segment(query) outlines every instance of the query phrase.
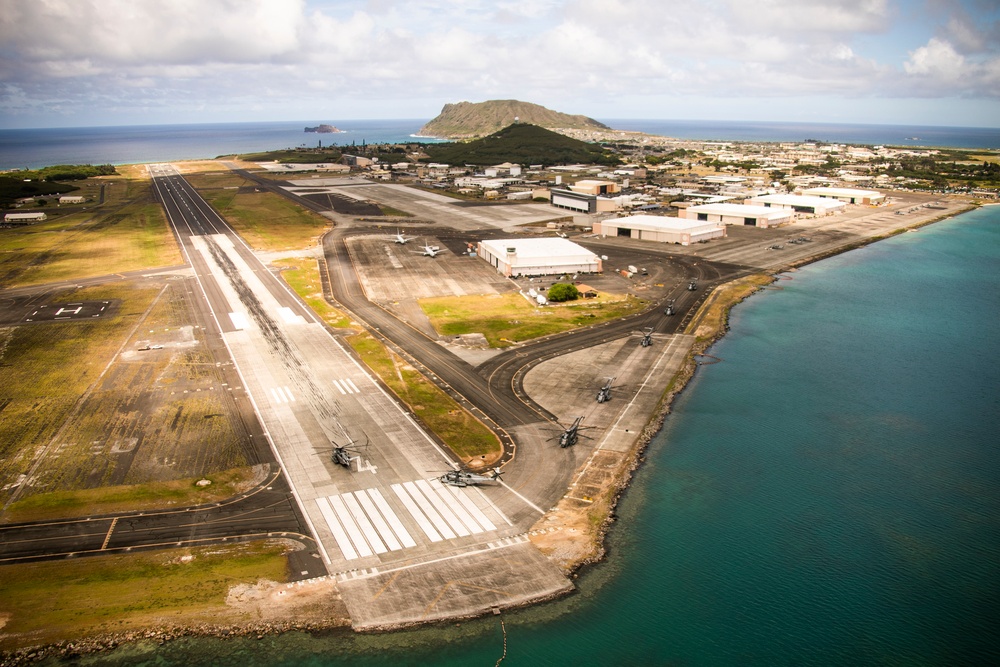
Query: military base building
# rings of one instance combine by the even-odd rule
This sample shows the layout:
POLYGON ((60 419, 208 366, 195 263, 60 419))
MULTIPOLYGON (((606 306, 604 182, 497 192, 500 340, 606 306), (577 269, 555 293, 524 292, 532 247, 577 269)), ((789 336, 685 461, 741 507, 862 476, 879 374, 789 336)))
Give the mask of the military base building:
POLYGON ((593 225, 593 232, 605 237, 621 237, 649 241, 687 245, 716 238, 726 237, 726 227, 720 223, 682 218, 648 215, 634 215, 626 217, 604 220, 593 225))
POLYGON ((876 205, 885 202, 885 195, 878 191, 848 188, 826 187, 816 187, 803 190, 802 194, 806 196, 822 197, 836 199, 851 204, 876 205))
POLYGON ((794 216, 794 211, 787 209, 779 209, 770 207, 725 203, 714 203, 710 204, 692 206, 683 210, 683 214, 687 219, 718 223, 726 225, 743 225, 764 228, 773 227, 793 222, 794 216))
POLYGON ((503 275, 510 277, 589 273, 599 273, 602 269, 602 262, 600 257, 579 245, 563 238, 530 238, 522 239, 485 240, 478 243, 477 254, 503 275))
POLYGON ((782 209, 789 209, 799 213, 809 214, 819 216, 826 216, 841 212, 846 209, 846 203, 834 198, 810 196, 791 194, 771 194, 754 197, 745 201, 747 205, 761 206, 782 209))

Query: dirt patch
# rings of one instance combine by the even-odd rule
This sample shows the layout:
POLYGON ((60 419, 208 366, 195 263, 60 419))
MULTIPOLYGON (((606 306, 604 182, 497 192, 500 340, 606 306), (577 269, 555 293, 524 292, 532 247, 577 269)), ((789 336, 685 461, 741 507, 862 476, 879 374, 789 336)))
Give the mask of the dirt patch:
POLYGON ((285 584, 262 579, 255 584, 240 584, 232 587, 226 599, 227 606, 238 616, 266 623, 283 622, 293 618, 300 622, 313 623, 329 622, 333 625, 349 625, 349 617, 335 581, 330 578, 322 578, 314 581, 285 584))

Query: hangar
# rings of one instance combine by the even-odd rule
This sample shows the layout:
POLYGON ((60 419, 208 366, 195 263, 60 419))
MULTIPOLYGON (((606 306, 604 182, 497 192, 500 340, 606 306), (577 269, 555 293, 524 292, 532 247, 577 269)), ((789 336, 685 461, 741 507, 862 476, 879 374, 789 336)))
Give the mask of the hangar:
POLYGON ((692 206, 684 209, 683 214, 687 219, 719 223, 752 226, 763 228, 772 227, 792 222, 795 214, 790 210, 777 209, 763 206, 754 206, 725 203, 692 206))
POLYGON ((43 212, 31 212, 29 213, 6 213, 4 216, 4 223, 8 225, 24 225, 36 222, 44 221, 47 219, 47 215, 43 212))
POLYGON ((677 243, 683 245, 726 236, 726 228, 718 223, 682 218, 646 215, 635 215, 627 217, 606 220, 594 224, 593 231, 605 237, 620 237, 669 243, 677 243))
POLYGON ((844 211, 846 207, 845 203, 837 199, 822 197, 787 194, 770 194, 756 197, 746 200, 746 204, 782 209, 790 209, 798 213, 804 213, 824 216, 844 211))
POLYGON ((870 205, 884 202, 885 198, 884 194, 874 190, 867 190, 847 188, 825 187, 815 187, 803 191, 802 195, 830 198, 836 199, 851 204, 865 204, 870 205))
POLYGON ((484 240, 479 243, 477 252, 479 256, 488 262, 500 273, 508 277, 581 273, 596 273, 602 270, 601 258, 581 246, 563 238, 535 238, 533 239, 516 239, 484 240))

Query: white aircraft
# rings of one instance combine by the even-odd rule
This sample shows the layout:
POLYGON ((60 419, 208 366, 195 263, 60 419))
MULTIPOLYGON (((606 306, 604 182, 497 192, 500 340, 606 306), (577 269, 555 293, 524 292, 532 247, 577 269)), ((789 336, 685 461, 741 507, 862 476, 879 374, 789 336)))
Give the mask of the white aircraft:
POLYGON ((421 248, 423 249, 422 255, 424 256, 435 257, 441 252, 441 248, 439 246, 425 245, 421 248))
POLYGON ((411 238, 404 236, 406 235, 397 229, 397 233, 394 238, 394 243, 404 245, 408 242, 411 238))

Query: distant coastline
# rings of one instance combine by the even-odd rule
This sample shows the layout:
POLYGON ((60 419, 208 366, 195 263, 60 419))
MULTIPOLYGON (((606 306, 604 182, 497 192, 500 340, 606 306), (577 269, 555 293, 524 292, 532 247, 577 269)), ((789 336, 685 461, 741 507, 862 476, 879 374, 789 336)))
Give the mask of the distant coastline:
MULTIPOLYGON (((38 168, 59 164, 129 164, 213 158, 222 155, 266 151, 304 145, 303 127, 310 125, 299 122, 225 123, 174 125, 0 130, 0 170, 38 168)), ((813 137, 829 142, 871 145, 935 146, 968 149, 1000 149, 1000 128, 963 128, 844 124, 668 120, 604 119, 605 123, 621 131, 633 131, 679 139, 712 141, 801 142, 813 137), (921 136, 921 142, 907 142, 905 137, 921 136)), ((416 136, 426 119, 401 119, 397 120, 338 120, 339 133, 328 135, 330 143, 344 145, 351 143, 403 143, 440 141, 438 137, 416 136)))

